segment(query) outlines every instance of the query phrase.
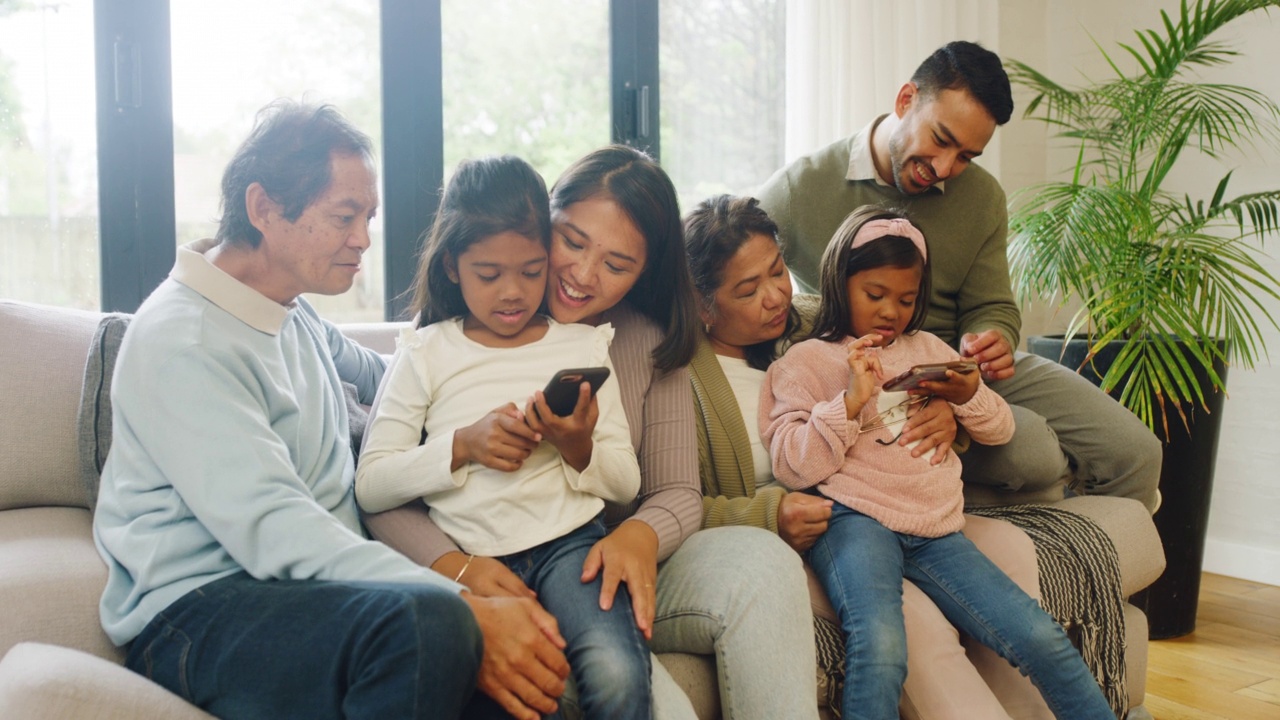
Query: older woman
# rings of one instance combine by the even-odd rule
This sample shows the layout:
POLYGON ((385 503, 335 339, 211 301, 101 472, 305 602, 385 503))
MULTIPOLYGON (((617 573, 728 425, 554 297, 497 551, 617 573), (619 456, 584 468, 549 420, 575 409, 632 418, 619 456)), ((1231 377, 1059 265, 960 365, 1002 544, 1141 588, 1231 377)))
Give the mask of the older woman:
MULTIPOLYGON (((649 635, 653 651, 710 654, 716 656, 722 707, 725 718, 815 718, 813 673, 808 671, 814 648, 800 559, 771 533, 745 527, 696 532, 701 526, 693 402, 685 366, 694 352, 698 334, 696 305, 688 276, 677 199, 669 178, 648 156, 626 146, 611 146, 592 152, 567 170, 551 190, 553 230, 546 300, 549 312, 559 323, 611 323, 616 331, 610 353, 642 473, 641 494, 631 506, 606 509, 611 532, 593 548, 583 569, 584 580, 603 572, 602 604, 612 603, 620 583, 625 583, 639 627, 649 635)), ((374 536, 416 560, 484 595, 532 595, 519 579, 496 559, 465 556, 431 521, 420 503, 365 518, 374 536)), ((659 663, 654 663, 654 714, 660 718, 693 718, 690 703, 659 663)))
MULTIPOLYGON (((817 495, 787 491, 773 479, 769 451, 761 442, 756 413, 765 370, 817 309, 816 296, 793 297, 789 274, 778 245, 777 227, 753 198, 718 196, 699 205, 685 219, 685 240, 705 333, 689 368, 700 418, 699 459, 705 526, 747 525, 769 529, 802 554, 825 531, 831 502, 817 495)), ((909 670, 900 709, 904 717, 930 719, 1052 717, 1036 689, 1003 659, 976 643, 966 652, 956 631, 921 590, 906 582, 904 592, 909 670)), ((1038 596, 1038 576, 1032 543, 1020 529, 1001 521, 967 515, 964 533, 1028 593, 1038 596)), ((912 455, 932 453, 939 461, 950 448, 956 426, 946 403, 937 403, 916 414, 907 424, 900 443, 923 440, 912 455)), ((819 636, 838 636, 834 614, 817 584, 810 584, 819 636)))

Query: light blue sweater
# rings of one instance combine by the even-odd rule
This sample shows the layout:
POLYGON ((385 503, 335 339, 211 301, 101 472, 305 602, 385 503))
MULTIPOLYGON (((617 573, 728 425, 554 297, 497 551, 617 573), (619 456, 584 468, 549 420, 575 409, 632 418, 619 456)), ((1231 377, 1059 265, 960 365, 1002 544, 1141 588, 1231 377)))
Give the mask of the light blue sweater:
POLYGON ((222 272, 195 250, 182 248, 171 276, 144 302, 126 333, 113 379, 113 443, 104 469, 94 524, 95 540, 110 572, 99 610, 105 631, 117 645, 133 640, 156 614, 194 588, 243 570, 257 579, 355 580, 430 583, 461 590, 456 584, 363 536, 353 492, 354 468, 341 380, 355 384, 363 402, 371 402, 386 364, 380 356, 348 341, 300 298, 292 307, 281 306, 222 272))

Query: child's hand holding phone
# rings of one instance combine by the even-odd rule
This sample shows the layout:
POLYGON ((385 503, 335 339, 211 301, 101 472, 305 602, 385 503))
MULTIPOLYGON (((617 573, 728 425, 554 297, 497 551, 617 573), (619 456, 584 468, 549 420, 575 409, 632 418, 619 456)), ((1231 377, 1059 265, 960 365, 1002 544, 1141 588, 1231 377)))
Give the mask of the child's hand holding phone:
POLYGON ((545 440, 555 446, 571 467, 581 472, 589 463, 593 447, 592 434, 599 417, 598 403, 593 395, 609 376, 608 367, 562 370, 554 376, 543 391, 538 391, 527 403, 524 414, 527 425, 545 440))
POLYGON ((937 396, 955 405, 963 404, 972 398, 977 389, 980 380, 976 362, 970 359, 961 359, 953 362, 917 365, 885 383, 883 388, 887 391, 895 391, 906 390, 918 395, 928 394, 937 396))

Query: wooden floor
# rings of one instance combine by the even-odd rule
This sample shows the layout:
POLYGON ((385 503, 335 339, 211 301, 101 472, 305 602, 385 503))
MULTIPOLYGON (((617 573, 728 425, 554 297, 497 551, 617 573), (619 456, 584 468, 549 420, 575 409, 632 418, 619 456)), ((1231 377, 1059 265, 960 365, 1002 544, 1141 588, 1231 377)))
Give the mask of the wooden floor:
POLYGON ((1182 638, 1150 642, 1146 707, 1157 720, 1280 720, 1280 587, 1262 584, 1205 573, 1203 577, 1195 632, 1182 638))

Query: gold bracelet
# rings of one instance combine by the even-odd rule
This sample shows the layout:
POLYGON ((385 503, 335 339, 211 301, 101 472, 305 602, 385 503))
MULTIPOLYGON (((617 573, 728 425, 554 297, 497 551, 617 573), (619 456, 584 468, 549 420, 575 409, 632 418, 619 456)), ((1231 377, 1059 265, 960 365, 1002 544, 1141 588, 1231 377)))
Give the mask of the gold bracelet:
POLYGON ((455 583, 460 581, 460 579, 468 568, 475 557, 475 555, 471 554, 462 568, 454 579, 455 583))

